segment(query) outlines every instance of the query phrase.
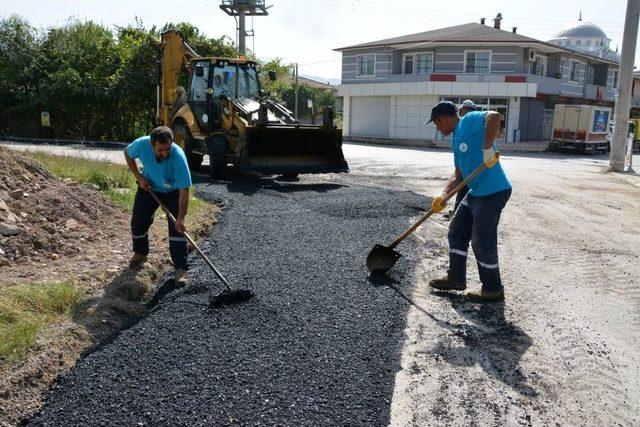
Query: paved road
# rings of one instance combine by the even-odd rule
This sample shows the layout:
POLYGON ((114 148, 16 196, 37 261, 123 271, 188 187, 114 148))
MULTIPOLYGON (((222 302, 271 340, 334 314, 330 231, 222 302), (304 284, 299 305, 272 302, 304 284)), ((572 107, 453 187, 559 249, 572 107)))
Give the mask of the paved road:
MULTIPOLYGON (((232 280, 257 290, 259 299, 246 306, 204 317, 204 295, 178 296, 104 350, 89 357, 54 391, 42 416, 34 421, 69 422, 76 414, 94 421, 111 410, 114 420, 131 424, 143 406, 153 424, 170 411, 181 417, 173 423, 216 422, 303 424, 434 425, 467 424, 508 425, 555 424, 638 425, 640 384, 637 344, 640 337, 640 265, 638 261, 640 218, 639 175, 602 174, 608 156, 579 156, 571 154, 506 154, 501 158, 515 190, 502 219, 500 233, 501 267, 507 290, 507 302, 489 307, 470 304, 461 296, 430 293, 426 283, 446 268, 446 223, 440 215, 427 223, 399 250, 408 256, 396 270, 396 287, 413 302, 407 312, 402 297, 390 287, 370 284, 353 258, 362 259, 373 240, 387 241, 424 207, 428 200, 415 194, 436 195, 451 172, 451 154, 444 150, 418 150, 346 144, 344 149, 352 174, 312 176, 290 186, 269 181, 214 185, 205 190, 232 203, 207 248, 229 272, 232 280), (234 246, 232 237, 243 234, 242 245, 234 246), (152 400, 169 409, 148 408, 152 400), (264 266, 274 267, 277 273, 269 275, 264 266), (292 236, 303 240, 291 247, 292 236), (247 235, 247 224, 256 224, 247 235), (281 367, 278 360, 293 364, 281 367)), ((470 287, 478 286, 477 270, 469 265, 470 287)), ((105 152, 75 151, 93 157, 105 152)), ((197 271, 210 278, 200 264, 197 271)))
MULTIPOLYGON (((228 424, 331 425, 382 425, 388 423, 395 375, 398 370, 407 304, 399 293, 410 290, 415 260, 403 259, 390 277, 382 281, 369 282, 363 262, 375 240, 390 241, 428 201, 414 193, 394 191, 341 183, 339 176, 332 182, 323 182, 312 176, 295 183, 281 183, 268 179, 199 185, 202 196, 225 203, 223 218, 211 238, 202 245, 233 283, 254 290, 257 298, 243 305, 216 311, 207 310, 207 294, 174 294, 164 300, 157 311, 122 334, 111 344, 81 360, 50 394, 41 414, 31 421, 35 425, 163 424, 178 425, 228 424)), ((211 284, 213 276, 200 260, 191 258, 195 267, 190 275, 195 284, 211 284)))

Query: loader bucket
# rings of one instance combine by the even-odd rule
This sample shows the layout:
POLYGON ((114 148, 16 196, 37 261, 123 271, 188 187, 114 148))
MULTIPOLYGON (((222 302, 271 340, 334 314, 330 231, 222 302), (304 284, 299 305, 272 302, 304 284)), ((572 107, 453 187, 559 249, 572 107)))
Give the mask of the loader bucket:
POLYGON ((246 127, 246 145, 241 162, 240 170, 246 172, 251 171, 266 174, 328 173, 335 172, 348 172, 348 166, 342 151, 342 135, 339 129, 305 125, 295 126, 280 125, 280 126, 269 125, 265 127, 246 127))

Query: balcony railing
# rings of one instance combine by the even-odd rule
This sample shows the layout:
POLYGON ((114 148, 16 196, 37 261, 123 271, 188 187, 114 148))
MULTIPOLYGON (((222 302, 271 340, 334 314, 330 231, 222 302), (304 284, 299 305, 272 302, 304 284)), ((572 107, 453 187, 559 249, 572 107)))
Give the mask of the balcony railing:
MULTIPOLYGON (((597 85, 587 85, 584 87, 572 85, 565 81, 559 78, 526 74, 477 74, 455 73, 436 73, 426 74, 390 74, 387 78, 387 83, 432 82, 446 82, 491 83, 533 83, 537 85, 536 93, 543 95, 553 95, 570 97, 575 98, 584 98, 596 101, 615 101, 616 90, 608 87, 597 85)), ((636 106, 640 106, 640 97, 635 98, 638 103, 636 106)))
POLYGON ((542 94, 546 94, 559 95, 561 92, 562 80, 557 78, 543 76, 533 75, 527 75, 526 78, 528 83, 537 83, 537 92, 542 94))

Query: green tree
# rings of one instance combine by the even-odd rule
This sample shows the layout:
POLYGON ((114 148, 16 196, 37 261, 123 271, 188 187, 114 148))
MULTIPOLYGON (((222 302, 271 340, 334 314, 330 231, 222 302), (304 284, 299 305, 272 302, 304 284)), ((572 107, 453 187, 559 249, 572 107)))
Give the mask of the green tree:
POLYGON ((291 85, 288 81, 287 77, 291 75, 291 71, 292 67, 291 64, 284 64, 281 58, 276 58, 266 61, 262 61, 259 63, 260 67, 260 82, 263 89, 271 93, 274 98, 281 101, 283 100, 282 95, 286 90, 290 89, 291 85), (274 71, 277 77, 276 81, 271 81, 269 78, 269 71, 274 71))
POLYGON ((153 128, 155 124, 156 108, 157 61, 158 57, 156 49, 158 41, 153 28, 149 32, 143 28, 139 22, 136 26, 121 27, 117 29, 118 38, 117 49, 119 66, 112 77, 111 96, 117 108, 113 122, 113 133, 118 135, 118 139, 131 140, 153 128))
POLYGON ((315 102, 316 107, 316 111, 320 112, 324 110, 325 108, 330 107, 334 107, 336 102, 336 98, 332 91, 328 90, 319 90, 315 102))
MULTIPOLYGON (((298 110, 300 118, 311 118, 312 113, 312 109, 308 107, 308 100, 312 100, 314 103, 314 110, 318 110, 315 101, 319 91, 315 88, 305 84, 300 84, 298 94, 298 110)), ((282 100, 290 111, 295 112, 295 87, 291 85, 282 93, 282 100)))
POLYGON ((35 111, 38 105, 39 83, 42 73, 40 64, 42 60, 37 31, 24 19, 16 15, 12 15, 8 18, 0 20, 0 129, 6 129, 10 121, 16 123, 21 122, 29 112, 35 111))
POLYGON ((49 30, 42 44, 44 77, 42 81, 41 101, 43 108, 51 112, 53 130, 57 137, 88 138, 99 136, 111 137, 109 122, 103 119, 116 111, 110 91, 113 75, 118 67, 117 46, 113 35, 110 30, 92 22, 70 21, 67 25, 49 30))

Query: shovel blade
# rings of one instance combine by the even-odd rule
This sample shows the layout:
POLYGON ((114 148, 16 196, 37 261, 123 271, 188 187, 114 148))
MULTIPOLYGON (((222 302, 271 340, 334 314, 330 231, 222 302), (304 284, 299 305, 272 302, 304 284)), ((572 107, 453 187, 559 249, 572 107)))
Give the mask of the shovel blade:
POLYGON ((380 273, 389 271, 401 256, 401 254, 388 247, 378 244, 376 244, 370 252, 367 258, 366 262, 369 272, 374 273, 380 273))

